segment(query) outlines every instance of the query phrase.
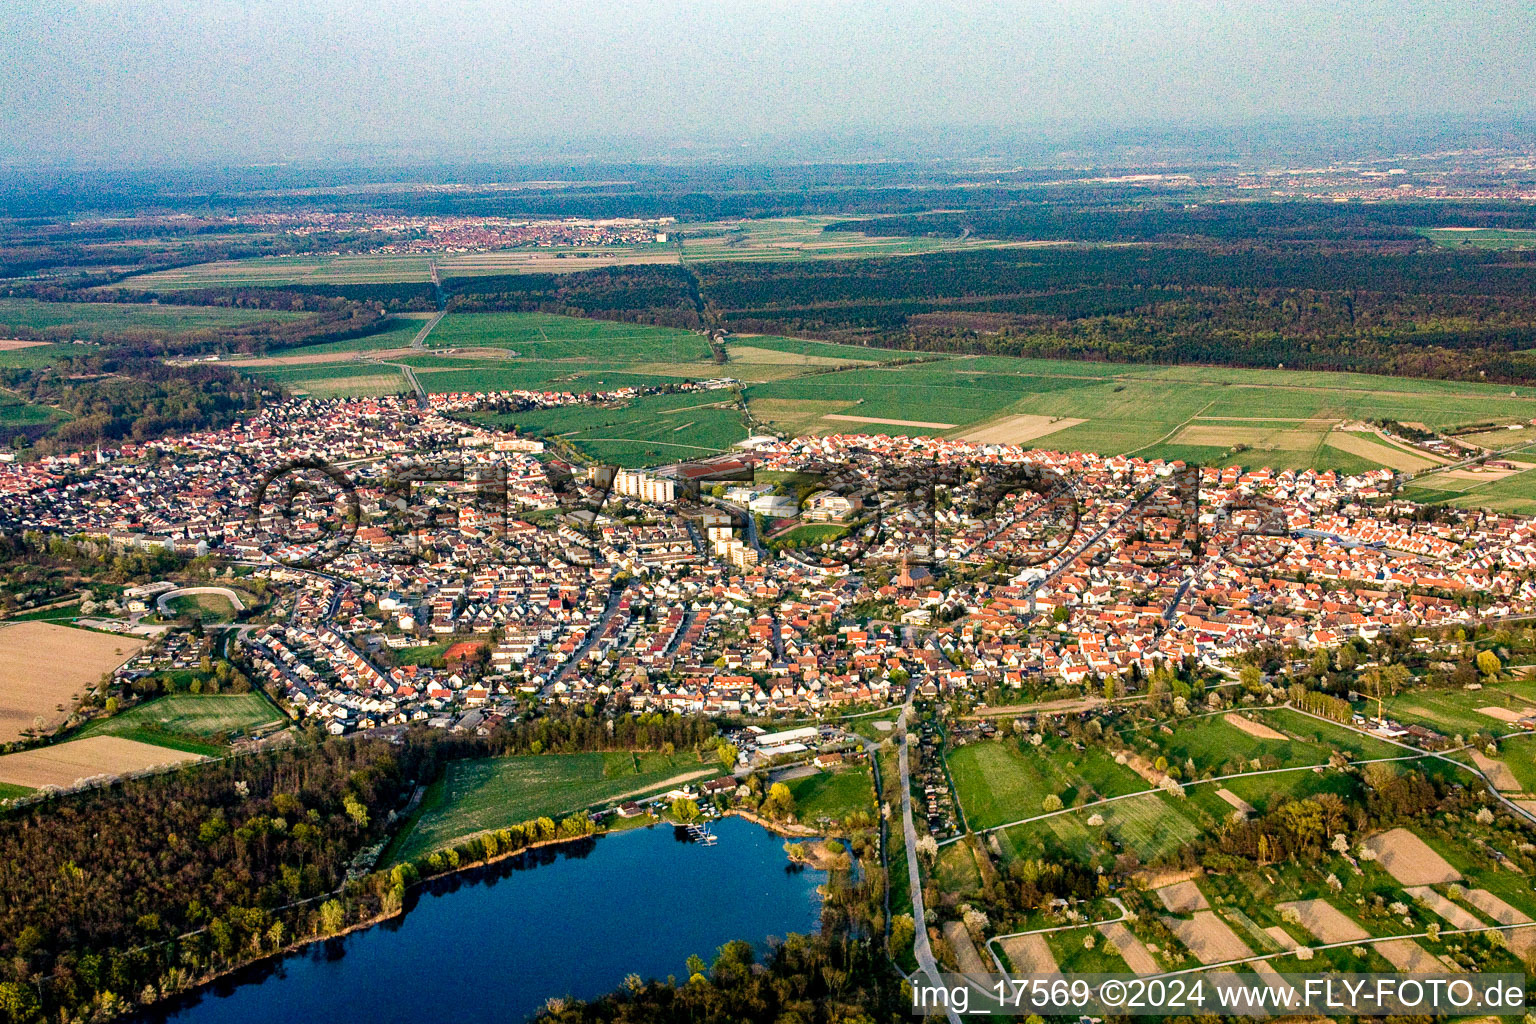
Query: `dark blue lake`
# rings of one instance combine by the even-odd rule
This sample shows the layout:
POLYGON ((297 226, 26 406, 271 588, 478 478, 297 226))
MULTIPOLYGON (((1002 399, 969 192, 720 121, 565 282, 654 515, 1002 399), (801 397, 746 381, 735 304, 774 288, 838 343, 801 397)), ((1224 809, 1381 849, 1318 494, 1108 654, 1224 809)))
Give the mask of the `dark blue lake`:
POLYGON ((685 960, 696 952, 708 962, 721 944, 743 938, 766 950, 766 938, 817 929, 821 902, 816 890, 825 873, 788 864, 782 839, 742 819, 728 818, 712 824, 719 841, 711 846, 696 845, 671 826, 657 826, 539 850, 427 886, 409 904, 403 917, 237 973, 155 1015, 153 1020, 189 1024, 288 1024, 298 1021, 361 1021, 370 1024, 412 1024, 443 1019, 465 1024, 517 1021, 540 1009, 550 996, 594 997, 618 987, 630 972, 647 978, 686 977, 685 960))

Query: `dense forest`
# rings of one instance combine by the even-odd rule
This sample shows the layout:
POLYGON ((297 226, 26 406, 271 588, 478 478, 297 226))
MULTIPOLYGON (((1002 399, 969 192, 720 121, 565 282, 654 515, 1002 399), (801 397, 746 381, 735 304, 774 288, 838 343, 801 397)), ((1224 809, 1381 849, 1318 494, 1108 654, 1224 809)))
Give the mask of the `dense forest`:
POLYGON ((365 891, 341 892, 347 869, 359 850, 377 837, 389 812, 404 798, 406 778, 425 767, 412 753, 385 742, 357 741, 242 755, 37 804, 0 818, 0 1017, 12 1022, 111 1014, 161 992, 180 990, 198 979, 377 911, 378 901, 365 891))
POLYGON ((635 979, 618 992, 589 1003, 562 1002, 537 1017, 538 1024, 643 1024, 685 1021, 701 1024, 862 1024, 911 1019, 911 998, 902 994, 901 980, 874 943, 842 936, 791 936, 759 964, 749 943, 735 941, 720 948, 712 963, 681 985, 635 979))
POLYGON ((1206 201, 1129 205, 1109 202, 1067 203, 1046 200, 1011 204, 1006 206, 845 221, 831 225, 825 230, 885 236, 957 236, 965 232, 984 238, 1086 242, 1175 242, 1198 239, 1230 245, 1297 243, 1334 246, 1408 242, 1409 247, 1428 247, 1418 229, 1437 227, 1536 229, 1536 209, 1528 204, 1445 202, 1339 203, 1315 201, 1206 201))
POLYGON ((102 355, 85 355, 38 369, 0 369, 0 386, 26 401, 57 408, 73 417, 51 428, 45 436, 34 436, 25 425, 0 425, 0 444, 24 444, 44 453, 77 451, 99 443, 112 444, 126 440, 141 441, 175 433, 222 426, 255 412, 264 392, 272 394, 272 384, 227 369, 208 365, 170 366, 148 359, 123 359, 102 355))
POLYGON ((643 265, 605 268, 567 274, 521 274, 451 278, 443 283, 449 295, 449 310, 456 312, 517 311, 563 314, 648 323, 685 328, 697 328, 700 323, 693 293, 694 279, 688 269, 673 265, 643 265))
POLYGON ((1330 251, 1315 247, 1223 249, 1193 246, 1066 246, 932 255, 883 260, 711 263, 696 267, 709 314, 734 331, 803 334, 850 343, 909 349, 1138 362, 1190 363, 1327 370, 1520 382, 1536 379, 1536 361, 1525 351, 1536 347, 1536 254, 1514 252, 1330 251))

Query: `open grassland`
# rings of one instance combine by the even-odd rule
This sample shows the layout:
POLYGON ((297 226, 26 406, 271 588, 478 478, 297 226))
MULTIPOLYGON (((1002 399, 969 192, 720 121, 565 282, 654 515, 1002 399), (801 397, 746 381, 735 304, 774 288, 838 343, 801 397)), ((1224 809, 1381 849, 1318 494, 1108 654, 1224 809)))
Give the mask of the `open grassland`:
POLYGON ((673 755, 617 753, 530 755, 451 762, 441 779, 431 786, 413 823, 395 844, 395 859, 404 861, 451 844, 462 838, 543 816, 557 818, 601 804, 663 792, 688 782, 697 783, 722 773, 718 762, 703 762, 692 752, 673 755))
POLYGON ((1083 751, 1052 745, 1025 748, 1008 739, 967 744, 948 753, 948 764, 966 820, 973 829, 989 828, 1043 813, 1042 803, 1050 794, 1060 797, 1066 806, 1110 796, 1132 793, 1149 788, 1130 768, 1118 764, 1103 748, 1089 748, 1083 751))
MULTIPOLYGON (((1155 749, 1173 765, 1184 767, 1192 761, 1195 768, 1193 775, 1186 772, 1186 780, 1208 774, 1219 776, 1254 770, 1253 762, 1258 761, 1265 767, 1295 767, 1327 763, 1333 748, 1320 743, 1281 735, 1263 736, 1242 728, 1222 715, 1210 715, 1176 724, 1171 735, 1158 733, 1150 737, 1155 749)), ((1258 719, 1261 729, 1268 720, 1266 715, 1258 719)))
POLYGON ((140 742, 117 736, 95 736, 0 756, 0 783, 35 789, 51 786, 67 788, 89 779, 105 776, 115 776, 199 759, 202 754, 140 742))
POLYGON ((45 731, 62 723, 87 689, 143 648, 143 640, 73 628, 40 621, 24 621, 0 625, 0 742, 11 742, 21 738, 24 730, 40 727, 45 731))
POLYGON ((48 406, 27 403, 0 391, 0 433, 6 432, 8 428, 40 427, 66 421, 72 418, 69 414, 48 406))
POLYGON ((105 334, 131 330, 161 332, 173 334, 260 322, 289 321, 308 317, 305 313, 220 307, 119 303, 60 303, 14 298, 0 298, 0 336, 8 335, 7 328, 23 328, 67 334, 69 338, 92 339, 105 334))
POLYGON ((259 694, 171 694, 129 709, 115 716, 90 722, 77 733, 80 738, 101 735, 115 735, 138 739, 150 738, 156 731, 220 739, 281 723, 287 720, 272 704, 259 694))
POLYGON ((861 765, 847 765, 795 779, 787 783, 795 800, 795 815, 804 824, 831 827, 846 821, 850 815, 857 813, 873 815, 875 811, 872 775, 868 767, 861 765))

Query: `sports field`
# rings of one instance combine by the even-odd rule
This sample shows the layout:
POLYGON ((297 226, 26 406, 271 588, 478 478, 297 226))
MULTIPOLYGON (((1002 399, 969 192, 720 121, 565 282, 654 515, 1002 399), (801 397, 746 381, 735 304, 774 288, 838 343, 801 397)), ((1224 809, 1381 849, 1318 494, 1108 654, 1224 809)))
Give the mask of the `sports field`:
POLYGON ((78 736, 114 735, 155 743, 157 731, 219 739, 286 721, 285 717, 263 696, 256 694, 172 694, 138 705, 115 716, 90 722, 80 730, 78 736))
POLYGON ((597 805, 657 794, 689 782, 696 784, 722 773, 718 761, 704 762, 691 752, 669 757, 658 753, 617 752, 558 755, 530 755, 453 762, 427 793, 417 817, 395 843, 394 859, 406 860, 449 845, 465 837, 544 816, 559 818, 597 805))

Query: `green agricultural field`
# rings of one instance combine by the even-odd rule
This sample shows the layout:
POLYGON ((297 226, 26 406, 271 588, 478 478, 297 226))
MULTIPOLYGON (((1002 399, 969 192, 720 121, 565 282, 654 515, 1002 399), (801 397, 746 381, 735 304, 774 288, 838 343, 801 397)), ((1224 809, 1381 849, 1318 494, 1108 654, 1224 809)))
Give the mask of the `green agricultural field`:
POLYGON ((430 788, 415 819, 394 843, 394 860, 408 860, 476 834, 543 816, 558 818, 599 805, 661 792, 687 781, 696 784, 722 773, 718 761, 703 761, 689 751, 672 756, 588 753, 563 755, 528 755, 453 762, 430 788))
POLYGON ((841 218, 826 216, 808 216, 690 223, 680 228, 682 255, 686 262, 709 261, 775 261, 909 255, 945 251, 1006 247, 1019 244, 978 238, 884 237, 852 232, 830 232, 823 230, 841 218))
POLYGON ((678 363, 700 363, 699 373, 706 375, 711 350, 703 336, 696 332, 638 324, 533 313, 471 313, 446 315, 427 340, 433 350, 491 347, 512 349, 521 357, 539 360, 590 360, 596 358, 611 364, 678 363))
POLYGON ((1520 783, 1526 793, 1536 793, 1536 734, 1522 734, 1519 736, 1505 740, 1500 745, 1499 759, 1505 764, 1520 783))
POLYGON ((11 330, 22 328, 49 332, 70 338, 93 339, 108 333, 131 330, 174 334, 255 323, 304 319, 313 314, 220 307, 119 303, 57 303, 3 297, 0 301, 0 338, 9 336, 11 330))
POLYGON ((1112 841, 1120 843, 1119 848, 1136 854, 1144 863, 1172 853, 1193 841, 1213 822, 1185 801, 1162 793, 1150 793, 1091 808, 1086 808, 1013 827, 997 834, 1006 859, 1020 857, 1067 857, 1087 863, 1101 862, 1117 850, 1112 841), (1094 827, 1086 823, 1096 813, 1105 823, 1094 827))
POLYGON ((363 353, 378 350, 408 348, 425 323, 424 319, 405 316, 395 316, 386 321, 383 330, 363 337, 312 345, 305 345, 284 349, 275 353, 276 357, 363 353))
MULTIPOLYGON (((1382 704, 1389 717, 1408 724, 1421 724, 1450 736, 1485 732, 1500 735, 1514 730, 1513 726, 1495 717, 1481 713, 1476 708, 1493 706, 1524 713, 1533 706, 1491 685, 1477 691, 1416 689, 1387 698, 1382 704)), ((1374 715, 1375 701, 1368 701, 1367 705, 1374 715)))
POLYGON ((50 425, 72 419, 70 415, 60 410, 46 406, 27 403, 0 391, 0 434, 4 434, 9 430, 50 425))
POLYGON ((950 357, 894 367, 860 368, 755 384, 746 390, 755 417, 788 433, 873 432, 940 435, 1057 449, 1136 454, 1145 457, 1280 468, 1318 467, 1358 472, 1401 461, 1404 454, 1362 434, 1339 434, 1332 427, 1349 420, 1404 419, 1442 428, 1492 420, 1515 422, 1536 417, 1536 389, 1334 373, 1093 363, 1000 357, 950 357), (859 421, 880 419, 906 421, 909 425, 859 421))
POLYGON ((950 752, 946 758, 967 824, 973 829, 984 829, 1044 813, 1042 803, 1049 794, 1059 796, 1065 805, 1145 790, 1149 785, 1129 768, 1116 763, 1104 749, 1097 747, 1078 752, 1052 744, 1025 750, 1009 739, 969 743, 950 752))
POLYGON ((38 369, 59 363, 72 358, 82 358, 99 352, 98 346, 86 344, 59 343, 30 346, 5 350, 0 350, 0 368, 13 369, 38 369))
POLYGON ((747 429, 729 391, 646 396, 621 407, 583 407, 476 416, 475 421, 503 428, 514 426, 525 433, 552 438, 559 437, 601 460, 628 467, 669 462, 725 450, 747 436, 747 429))
MULTIPOLYGON (((1443 503, 1458 507, 1527 514, 1536 511, 1536 470, 1525 470, 1486 481, 1451 478, 1448 474, 1434 473, 1414 479, 1403 491, 1405 497, 1423 503, 1443 503)), ((1509 454, 1509 458, 1522 463, 1529 462, 1533 453, 1529 447, 1509 454)))
POLYGON ((1188 787, 1188 798, 1214 817, 1223 819, 1229 816, 1233 808, 1217 795, 1218 789, 1225 789, 1247 802, 1263 813, 1277 795, 1297 799, 1328 792, 1345 798, 1357 795, 1359 784, 1353 776, 1340 771, 1326 770, 1321 772, 1301 771, 1250 776, 1188 787))
MULTIPOLYGON (((1194 762, 1195 772, 1185 778, 1198 778, 1205 774, 1224 775, 1253 770, 1251 761, 1263 759, 1266 767, 1294 767, 1327 763, 1333 748, 1300 739, 1279 740, 1254 737, 1226 721, 1224 715, 1209 715, 1176 724, 1172 736, 1157 733, 1151 736, 1155 749, 1173 765, 1184 767, 1189 760, 1194 762)), ((1268 717, 1260 716, 1259 721, 1268 725, 1268 717)))
POLYGON ((1044 938, 1063 974, 1093 973, 1132 973, 1112 942, 1108 941, 1096 928, 1084 927, 1069 930, 1047 933, 1044 938), (1092 942, 1092 949, 1086 948, 1085 939, 1092 942))
POLYGON ((113 735, 166 745, 163 739, 155 739, 157 733, 220 739, 238 733, 244 733, 283 722, 287 719, 263 696, 254 693, 229 695, 193 694, 171 694, 131 708, 115 716, 90 722, 79 731, 76 738, 100 735, 113 735))
POLYGON ((787 783, 795 800, 795 814, 801 823, 832 827, 843 822, 854 813, 873 815, 875 811, 873 782, 869 767, 862 765, 849 765, 792 780, 787 783))
POLYGON ((430 281, 430 258, 423 256, 397 255, 357 255, 353 256, 315 256, 265 257, 246 260, 214 262, 176 268, 128 278, 121 282, 121 287, 161 291, 215 287, 254 286, 269 287, 296 284, 351 284, 430 281))

